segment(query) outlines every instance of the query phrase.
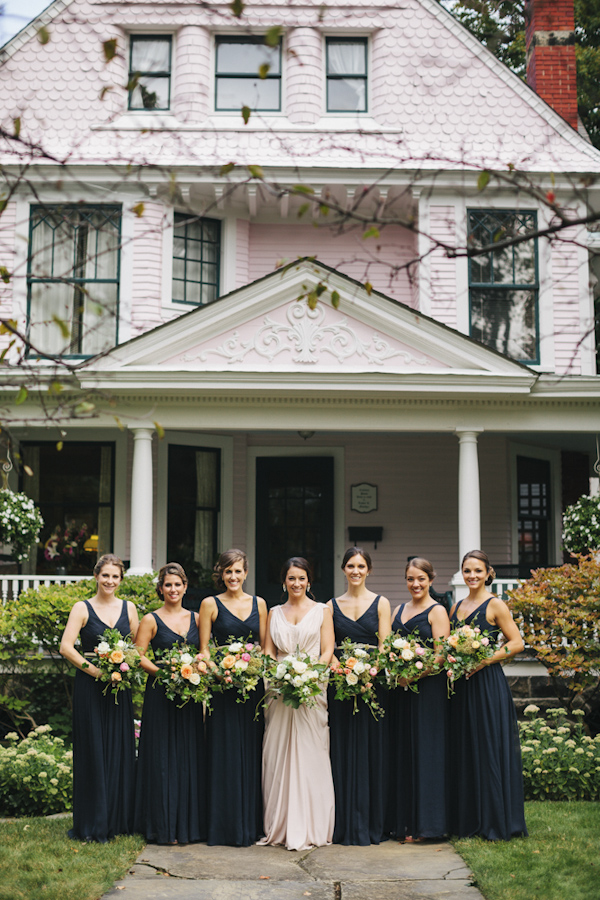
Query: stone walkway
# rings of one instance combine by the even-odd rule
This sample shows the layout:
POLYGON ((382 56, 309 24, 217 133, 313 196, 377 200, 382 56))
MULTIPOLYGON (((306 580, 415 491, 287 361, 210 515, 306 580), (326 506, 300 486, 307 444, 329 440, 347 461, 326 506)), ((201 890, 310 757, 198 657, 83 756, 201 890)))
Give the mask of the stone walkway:
POLYGON ((377 846, 363 847, 332 846, 301 852, 291 852, 279 847, 254 847, 245 848, 211 847, 201 844, 178 847, 146 846, 125 878, 104 895, 103 900, 256 900, 429 900, 483 900, 482 895, 471 883, 471 872, 448 843, 413 844, 400 845, 393 840, 377 846))

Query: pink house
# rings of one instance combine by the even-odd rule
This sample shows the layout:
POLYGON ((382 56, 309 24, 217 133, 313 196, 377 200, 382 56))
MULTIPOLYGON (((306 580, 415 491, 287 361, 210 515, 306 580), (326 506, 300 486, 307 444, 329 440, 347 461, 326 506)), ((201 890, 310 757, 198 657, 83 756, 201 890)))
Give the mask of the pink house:
MULTIPOLYGON (((589 487, 600 423, 590 258, 599 236, 577 223, 553 239, 538 235, 554 220, 554 201, 575 221, 597 204, 600 154, 578 130, 568 4, 556 3, 556 20, 543 18, 549 4, 532 4, 530 79, 538 93, 503 66, 434 0, 407 0, 395 9, 377 2, 288 5, 251 2, 237 19, 226 6, 103 0, 57 0, 3 48, 0 75, 2 126, 17 138, 1 143, 6 204, 0 217, 0 247, 10 280, 0 286, 1 318, 16 320, 30 342, 25 365, 9 350, 13 371, 5 390, 61 379, 64 392, 36 395, 11 410, 14 440, 33 475, 22 474, 21 486, 40 503, 49 535, 55 525, 86 524, 95 537, 90 546, 122 555, 134 573, 152 570, 170 559, 181 560, 199 586, 217 551, 233 545, 247 550, 251 564, 248 587, 277 602, 280 562, 291 554, 305 554, 316 564, 316 593, 323 601, 340 588, 343 548, 354 542, 373 550, 375 587, 396 602, 402 595, 404 562, 412 554, 432 559, 440 591, 450 588, 463 551, 481 545, 506 577, 561 560, 561 510, 589 487), (462 249, 531 233, 530 239, 469 258, 462 249), (60 403, 69 392, 92 403, 61 419, 60 403), (66 376, 57 359, 76 367, 66 376)), ((24 572, 47 571, 43 551, 34 548, 24 572)))

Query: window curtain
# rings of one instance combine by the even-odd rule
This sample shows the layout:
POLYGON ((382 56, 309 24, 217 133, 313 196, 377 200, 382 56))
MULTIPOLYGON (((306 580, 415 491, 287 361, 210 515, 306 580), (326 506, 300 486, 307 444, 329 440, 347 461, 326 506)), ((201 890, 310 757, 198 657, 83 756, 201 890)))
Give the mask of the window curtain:
POLYGON ((165 40, 134 40, 132 44, 131 63, 131 72, 169 72, 170 41, 165 40))
MULTIPOLYGON (((49 283, 35 283, 31 285, 30 304, 30 340, 35 348, 50 354, 59 354, 68 349, 69 339, 64 338, 59 327, 53 320, 55 316, 70 326, 73 306, 73 287, 63 281, 49 283)), ((56 227, 58 220, 45 218, 33 227, 31 243, 31 273, 34 277, 67 279, 72 275, 74 259, 73 229, 71 223, 66 220, 56 227)))
MULTIPOLYGON (((37 503, 39 502, 40 480, 40 451, 39 446, 29 446, 27 449, 27 463, 33 471, 33 475, 28 477, 24 484, 25 493, 37 503)), ((36 574, 37 568, 38 544, 32 544, 28 558, 21 563, 22 574, 29 575, 36 574)))
POLYGON ((98 556, 107 553, 112 552, 111 539, 112 514, 111 497, 112 473, 112 448, 104 445, 101 449, 99 489, 99 504, 108 504, 107 506, 100 505, 98 509, 98 556))
POLYGON ((85 354, 94 355, 114 347, 116 339, 117 284, 100 283, 94 279, 112 279, 116 282, 118 275, 118 229, 101 214, 95 214, 87 228, 87 250, 85 258, 84 277, 89 280, 85 287, 83 296, 82 335, 82 350, 85 354))
POLYGON ((363 43, 328 43, 328 62, 330 74, 348 76, 348 78, 342 79, 350 90, 355 92, 357 96, 356 110, 361 110, 365 109, 365 83, 363 78, 351 79, 352 75, 365 76, 365 48, 363 43))
POLYGON ((196 503, 197 507, 210 507, 206 509, 197 508, 196 515, 194 545, 194 560, 206 569, 212 569, 215 538, 214 531, 216 519, 214 511, 218 506, 217 499, 217 456, 214 452, 197 450, 196 455, 196 470, 197 490, 196 503))

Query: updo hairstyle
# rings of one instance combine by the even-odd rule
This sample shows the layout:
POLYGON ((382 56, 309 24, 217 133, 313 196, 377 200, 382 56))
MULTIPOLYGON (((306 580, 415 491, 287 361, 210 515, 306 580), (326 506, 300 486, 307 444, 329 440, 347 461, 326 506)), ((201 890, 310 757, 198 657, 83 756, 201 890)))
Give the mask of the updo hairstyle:
POLYGON ((214 567, 212 577, 215 587, 219 592, 227 590, 222 577, 225 570, 238 560, 242 562, 244 572, 248 573, 248 559, 246 554, 242 551, 238 549, 230 549, 221 553, 214 567))
POLYGON ((405 576, 406 576, 410 567, 414 567, 424 572, 429 577, 430 581, 434 580, 436 573, 431 563, 426 558, 414 557, 407 562, 405 569, 405 576))
POLYGON ((341 565, 341 569, 344 570, 350 559, 355 556, 361 556, 367 565, 369 573, 372 569, 372 562, 370 554, 364 549, 354 546, 355 547, 348 548, 345 553, 341 565))
POLYGON ((156 591, 160 599, 163 599, 162 589, 167 575, 177 575, 186 587, 188 583, 188 579, 184 569, 179 563, 173 562, 166 564, 160 569, 156 586, 156 591))
POLYGON ((98 576, 104 566, 109 565, 116 566, 120 571, 121 581, 124 577, 125 572, 124 569, 124 565, 121 559, 116 554, 103 554, 97 561, 93 569, 93 575, 98 576))
POLYGON ((496 578, 496 573, 491 564, 489 558, 485 552, 478 549, 467 552, 464 556, 461 563, 461 573, 467 558, 474 558, 484 563, 488 574, 485 581, 485 585, 487 586, 491 585, 496 578))

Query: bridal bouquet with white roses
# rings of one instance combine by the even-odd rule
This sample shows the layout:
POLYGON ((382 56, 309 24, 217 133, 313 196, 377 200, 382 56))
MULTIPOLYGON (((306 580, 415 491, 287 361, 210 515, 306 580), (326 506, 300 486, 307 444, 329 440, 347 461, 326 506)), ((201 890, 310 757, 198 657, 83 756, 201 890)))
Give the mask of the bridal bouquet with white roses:
POLYGON ((322 663, 314 662, 308 654, 304 654, 297 651, 296 654, 290 654, 278 661, 273 661, 265 673, 269 683, 270 690, 281 696, 284 703, 296 709, 302 704, 311 707, 316 705, 316 699, 327 684, 329 667, 322 663))
POLYGON ((190 701, 208 704, 211 698, 212 678, 207 662, 197 651, 197 649, 184 643, 175 644, 172 648, 156 652, 155 661, 159 668, 155 676, 154 685, 159 684, 163 686, 167 699, 177 702, 179 709, 190 701))
POLYGON ((375 690, 375 681, 379 673, 379 654, 377 648, 367 646, 353 642, 347 637, 336 651, 337 664, 332 664, 330 676, 335 690, 335 700, 343 700, 352 699, 354 704, 353 715, 358 711, 358 699, 362 700, 376 719, 384 713, 378 702, 375 690))
POLYGON ((463 676, 468 674, 478 667, 483 660, 492 656, 496 648, 495 642, 490 637, 487 631, 482 632, 478 626, 473 627, 466 624, 453 630, 448 637, 444 639, 440 649, 440 654, 443 658, 443 667, 446 671, 448 679, 448 691, 452 692, 454 682, 463 676))
POLYGON ((236 702, 245 702, 251 692, 255 690, 259 682, 265 675, 267 663, 271 659, 263 654, 260 646, 257 642, 237 640, 231 636, 223 647, 211 646, 210 651, 210 657, 212 673, 214 677, 213 690, 220 692, 234 688, 237 692, 236 702))
POLYGON ((403 637, 393 632, 383 640, 383 649, 380 655, 380 666, 385 669, 387 686, 391 689, 398 687, 400 680, 406 680, 406 686, 414 692, 418 692, 418 680, 425 674, 431 674, 435 669, 436 650, 425 645, 420 637, 412 635, 403 637))
MULTIPOLYGON (((116 629, 107 628, 101 636, 98 644, 92 654, 86 654, 87 658, 102 671, 99 680, 106 683, 103 693, 106 694, 109 688, 113 696, 118 705, 118 693, 123 690, 129 689, 142 683, 144 673, 140 665, 140 657, 137 649, 129 637, 123 638, 122 634, 116 629)), ((89 668, 89 662, 85 662, 81 668, 89 668)))

